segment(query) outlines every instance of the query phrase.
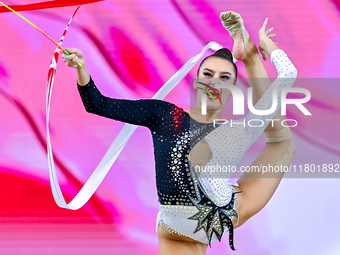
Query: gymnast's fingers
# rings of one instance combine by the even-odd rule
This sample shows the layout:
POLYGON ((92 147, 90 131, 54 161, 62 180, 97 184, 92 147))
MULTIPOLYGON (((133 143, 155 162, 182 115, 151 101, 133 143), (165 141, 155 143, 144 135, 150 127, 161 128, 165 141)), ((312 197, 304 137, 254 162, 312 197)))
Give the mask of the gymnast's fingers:
POLYGON ((267 35, 271 32, 272 32, 274 28, 273 27, 271 28, 266 30, 265 33, 267 35))
POLYGON ((67 50, 70 54, 74 54, 80 57, 83 57, 83 53, 80 49, 76 48, 67 48, 64 50, 67 50))
POLYGON ((70 61, 76 63, 80 60, 79 59, 77 55, 73 54, 71 54, 71 58, 70 61))
POLYGON ((70 54, 68 55, 64 53, 62 56, 63 59, 66 64, 70 67, 76 67, 81 68, 85 62, 84 57, 84 55, 82 51, 76 48, 66 48, 65 50, 70 54))
POLYGON ((264 22, 260 30, 261 32, 266 30, 267 23, 268 21, 268 17, 267 17, 264 22))
POLYGON ((74 67, 74 66, 76 63, 77 65, 76 60, 78 60, 78 57, 77 56, 73 54, 69 55, 64 54, 63 57, 64 62, 70 67, 74 67))

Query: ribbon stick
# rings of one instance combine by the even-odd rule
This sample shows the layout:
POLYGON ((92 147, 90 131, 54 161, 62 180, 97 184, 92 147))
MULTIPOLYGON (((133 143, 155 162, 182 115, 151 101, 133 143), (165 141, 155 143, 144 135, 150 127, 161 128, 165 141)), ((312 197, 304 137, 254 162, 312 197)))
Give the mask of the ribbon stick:
MULTIPOLYGON (((49 36, 38 27, 26 18, 14 10, 12 8, 1 2, 0 3, 2 5, 17 15, 23 19, 35 28, 51 41, 61 50, 67 55, 71 54, 67 51, 65 49, 49 36)), ((80 63, 77 64, 79 65, 77 66, 82 67, 82 64, 80 63)))
MULTIPOLYGON (((68 205, 67 204, 61 191, 57 176, 54 162, 51 142, 50 138, 49 125, 50 107, 53 83, 57 63, 58 53, 57 49, 54 54, 49 72, 47 90, 46 112, 47 116, 47 141, 48 159, 52 192, 57 205, 63 208, 74 210, 81 208, 91 197, 97 189, 105 177, 131 136, 138 126, 126 123, 106 153, 103 158, 90 177, 79 192, 68 205)), ((158 92, 154 95, 153 99, 163 99, 189 72, 204 55, 204 54, 208 49, 217 50, 222 47, 222 46, 215 42, 211 42, 204 47, 200 53, 192 58, 165 83, 158 92)), ((62 38, 62 40, 66 33, 67 27, 62 38)), ((72 19, 71 19, 68 25, 69 26, 72 19)))

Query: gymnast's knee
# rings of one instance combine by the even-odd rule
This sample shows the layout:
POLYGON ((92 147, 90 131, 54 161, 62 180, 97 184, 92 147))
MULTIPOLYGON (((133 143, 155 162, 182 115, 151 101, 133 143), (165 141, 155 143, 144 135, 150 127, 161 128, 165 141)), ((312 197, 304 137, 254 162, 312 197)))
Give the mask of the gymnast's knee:
POLYGON ((277 144, 281 143, 284 148, 285 152, 282 159, 277 162, 278 163, 285 163, 285 165, 289 165, 291 162, 295 153, 295 146, 292 137, 290 129, 288 127, 284 127, 283 129, 276 131, 269 131, 264 132, 267 144, 277 144))
POLYGON ((290 129, 287 127, 283 127, 285 128, 275 131, 266 131, 264 132, 265 138, 267 143, 275 143, 284 141, 289 140, 290 140, 292 141, 292 137, 290 129))

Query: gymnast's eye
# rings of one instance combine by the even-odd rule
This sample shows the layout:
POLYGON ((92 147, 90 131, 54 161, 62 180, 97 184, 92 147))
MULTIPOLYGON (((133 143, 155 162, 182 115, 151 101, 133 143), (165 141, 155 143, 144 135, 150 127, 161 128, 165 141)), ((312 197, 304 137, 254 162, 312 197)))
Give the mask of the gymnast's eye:
POLYGON ((232 77, 228 76, 221 76, 221 79, 226 80, 228 80, 232 77))
POLYGON ((205 75, 203 76, 211 77, 212 76, 211 73, 206 72, 202 73, 205 75))

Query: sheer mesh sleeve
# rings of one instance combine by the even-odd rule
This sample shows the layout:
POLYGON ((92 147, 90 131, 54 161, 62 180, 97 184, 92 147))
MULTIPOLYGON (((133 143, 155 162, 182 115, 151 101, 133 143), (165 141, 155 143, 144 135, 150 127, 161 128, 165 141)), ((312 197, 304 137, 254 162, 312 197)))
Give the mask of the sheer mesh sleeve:
POLYGON ((87 112, 131 124, 145 126, 150 128, 159 117, 157 112, 158 106, 165 102, 159 100, 151 99, 144 99, 134 100, 120 99, 110 98, 102 95, 91 78, 89 83, 84 86, 78 86, 79 92, 84 105, 87 112))

